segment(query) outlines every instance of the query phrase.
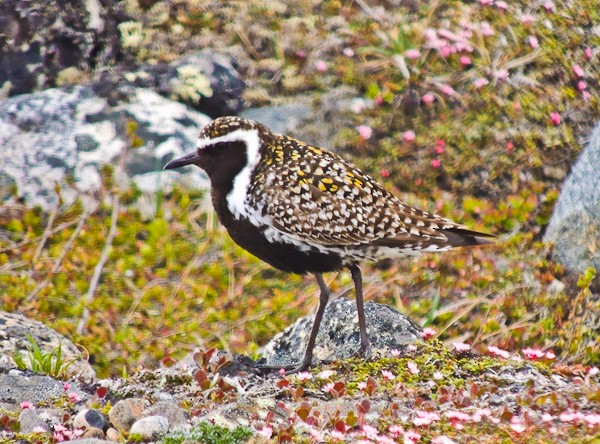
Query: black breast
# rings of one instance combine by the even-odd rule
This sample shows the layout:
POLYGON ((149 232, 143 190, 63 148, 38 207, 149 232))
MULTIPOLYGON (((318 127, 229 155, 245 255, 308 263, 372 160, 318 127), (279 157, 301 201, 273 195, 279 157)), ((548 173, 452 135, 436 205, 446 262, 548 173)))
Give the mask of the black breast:
POLYGON ((321 273, 339 270, 343 267, 341 257, 336 253, 327 254, 316 251, 303 252, 296 245, 278 242, 270 242, 262 232, 268 227, 257 227, 244 218, 235 219, 227 206, 226 196, 229 190, 212 187, 212 201, 219 219, 235 242, 247 251, 274 267, 283 271, 300 274, 317 272, 321 273))

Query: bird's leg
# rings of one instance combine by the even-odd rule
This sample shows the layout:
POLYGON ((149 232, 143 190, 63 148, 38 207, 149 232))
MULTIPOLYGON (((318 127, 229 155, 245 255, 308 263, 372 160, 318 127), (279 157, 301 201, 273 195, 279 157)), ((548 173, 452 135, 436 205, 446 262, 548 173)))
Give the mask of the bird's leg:
POLYGON ((329 290, 323 278, 322 274, 318 273, 314 273, 320 289, 319 304, 312 327, 305 353, 302 361, 297 365, 276 366, 272 365, 257 366, 260 370, 277 370, 284 368, 288 374, 295 373, 307 370, 311 366, 313 355, 313 351, 321 322, 330 296, 329 290))
POLYGON ((359 356, 365 358, 370 354, 371 346, 367 333, 366 320, 364 309, 361 269, 356 265, 349 266, 355 287, 357 309, 359 324, 360 346, 358 353, 359 356))

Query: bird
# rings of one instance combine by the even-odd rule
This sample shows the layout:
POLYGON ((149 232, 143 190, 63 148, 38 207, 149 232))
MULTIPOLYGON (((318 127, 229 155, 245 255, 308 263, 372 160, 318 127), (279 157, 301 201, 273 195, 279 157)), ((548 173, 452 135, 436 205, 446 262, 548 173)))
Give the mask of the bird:
POLYGON ((311 367, 316 339, 330 294, 322 273, 349 269, 354 284, 359 328, 360 345, 356 355, 364 358, 370 355, 371 347, 365 319, 361 264, 391 258, 420 255, 424 253, 446 251, 456 247, 483 245, 493 242, 494 235, 471 230, 451 220, 409 205, 387 190, 371 176, 333 152, 272 131, 261 123, 236 116, 222 116, 202 127, 194 152, 170 161, 163 168, 169 170, 194 164, 204 170, 210 181, 212 203, 218 218, 233 240, 245 250, 279 270, 297 274, 314 274, 320 291, 318 305, 302 362, 283 367, 291 373, 303 371, 311 367))

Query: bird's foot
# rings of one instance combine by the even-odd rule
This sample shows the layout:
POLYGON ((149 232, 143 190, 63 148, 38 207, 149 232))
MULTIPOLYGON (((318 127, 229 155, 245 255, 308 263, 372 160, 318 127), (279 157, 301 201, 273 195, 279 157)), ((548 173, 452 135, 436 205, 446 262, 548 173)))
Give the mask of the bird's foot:
POLYGON ((366 359, 370 358, 372 350, 371 344, 369 340, 365 340, 367 341, 361 341, 361 343, 360 347, 357 352, 356 355, 361 358, 366 359))
POLYGON ((308 370, 310 366, 310 361, 308 362, 303 361, 299 364, 279 365, 264 365, 258 364, 254 366, 255 369, 262 373, 278 372, 284 369, 286 374, 292 374, 308 370))

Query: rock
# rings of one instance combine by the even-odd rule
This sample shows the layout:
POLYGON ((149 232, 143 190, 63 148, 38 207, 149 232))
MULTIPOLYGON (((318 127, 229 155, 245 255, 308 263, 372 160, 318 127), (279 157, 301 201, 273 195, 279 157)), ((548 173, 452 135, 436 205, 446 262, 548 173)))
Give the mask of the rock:
POLYGON ((128 434, 133 424, 142 417, 142 413, 146 407, 146 402, 144 399, 136 398, 130 398, 119 401, 113 406, 109 412, 109 418, 112 425, 114 427, 123 434, 128 434))
MULTIPOLYGON (((355 302, 345 298, 339 298, 327 305, 316 342, 313 363, 328 362, 338 359, 345 359, 355 355, 359 347, 358 319, 355 302)), ((420 340, 420 329, 410 319, 388 306, 368 301, 365 305, 365 312, 367 323, 367 330, 372 343, 373 352, 395 349, 420 340)), ((267 365, 290 365, 300 362, 304 354, 315 314, 298 320, 298 321, 276 336, 264 347, 261 362, 265 360, 267 365)))
POLYGON ((107 439, 112 442, 120 442, 121 440, 121 435, 117 429, 111 427, 107 430, 106 435, 107 439))
POLYGON ((19 429, 21 433, 33 433, 35 429, 39 430, 42 429, 48 433, 51 429, 49 422, 41 418, 39 414, 43 412, 43 410, 33 409, 24 409, 19 415, 19 429))
POLYGON ((553 255, 554 259, 562 264, 567 270, 577 273, 581 273, 589 267, 594 267, 600 271, 600 174, 598 174, 598 165, 600 165, 600 123, 595 128, 586 147, 573 167, 563 187, 544 237, 544 241, 555 244, 553 255))
POLYGON ((85 409, 78 412, 73 421, 73 428, 94 428, 102 430, 106 430, 108 426, 108 423, 105 417, 98 411, 94 409, 85 409))
POLYGON ((283 134, 293 134, 301 126, 303 119, 311 113, 311 108, 309 104, 297 104, 280 105, 257 108, 251 108, 244 111, 239 116, 260 122, 274 131, 283 134))
POLYGON ((78 439, 67 441, 71 444, 113 444, 113 441, 109 441, 101 439, 95 438, 80 438, 82 439, 78 439))
MULTIPOLYGON (((7 373, 0 373, 0 402, 7 403, 18 406, 21 402, 28 401, 34 404, 41 403, 50 403, 65 394, 64 385, 63 381, 58 381, 49 376, 37 374, 27 371, 11 370, 7 373)), ((77 394, 83 403, 89 401, 89 395, 81 390, 78 382, 72 380, 68 392, 77 394)))
POLYGON ((242 95, 245 85, 238 71, 234 59, 224 54, 218 53, 211 49, 204 49, 191 53, 169 64, 159 63, 140 67, 139 73, 125 74, 125 78, 131 79, 134 85, 151 88, 165 97, 185 103, 193 108, 214 118, 227 115, 237 115, 242 109, 242 95))
MULTIPOLYGON (((93 87, 75 87, 51 89, 38 93, 19 96, 3 101, 0 107, 0 184, 16 184, 18 195, 33 205, 39 205, 45 209, 51 209, 57 202, 55 187, 56 182, 62 185, 61 195, 67 203, 75 199, 78 190, 84 192, 98 189, 101 181, 100 170, 103 164, 116 164, 123 149, 130 143, 127 129, 129 121, 137 123, 136 135, 144 142, 143 146, 128 150, 124 170, 135 182, 141 190, 151 193, 166 188, 174 181, 184 186, 203 188, 208 187, 208 179, 197 169, 188 168, 187 173, 163 172, 162 167, 170 160, 193 150, 199 131, 210 119, 203 115, 190 110, 181 104, 164 98, 154 92, 144 89, 106 84, 93 87), (74 184, 66 185, 65 180, 70 174, 74 179, 74 184)), ((0 196, 4 193, 0 187, 0 196)))
POLYGON ((27 334, 32 336, 43 351, 49 352, 61 345, 62 358, 64 362, 74 361, 66 370, 66 374, 88 381, 93 381, 97 378, 95 372, 89 363, 81 358, 81 352, 69 339, 38 321, 33 320, 19 314, 0 311, 0 357, 0 369, 16 368, 16 364, 10 355, 20 352, 27 362, 29 354, 27 350, 28 345, 27 334))
POLYGON ((156 416, 149 416, 142 418, 135 422, 131 428, 130 433, 132 435, 138 435, 147 440, 155 440, 165 435, 169 429, 169 420, 163 416, 154 415, 156 416))
POLYGON ((168 419, 169 425, 169 431, 188 424, 185 411, 174 402, 166 401, 159 401, 144 411, 143 416, 152 416, 159 415, 168 419))
POLYGON ((95 438, 100 439, 104 439, 105 435, 102 429, 100 429, 93 427, 88 427, 85 431, 82 436, 82 438, 88 439, 95 438))
POLYGON ((127 19, 119 2, 112 0, 92 0, 64 3, 41 0, 24 1, 20 0, 5 0, 0 3, 0 27, 2 35, 0 42, 0 92, 5 96, 27 93, 37 89, 55 85, 58 78, 70 75, 76 77, 84 72, 89 72, 100 66, 105 66, 123 59, 124 54, 122 50, 118 23, 127 19))

